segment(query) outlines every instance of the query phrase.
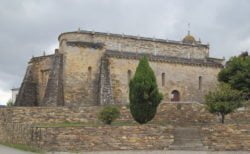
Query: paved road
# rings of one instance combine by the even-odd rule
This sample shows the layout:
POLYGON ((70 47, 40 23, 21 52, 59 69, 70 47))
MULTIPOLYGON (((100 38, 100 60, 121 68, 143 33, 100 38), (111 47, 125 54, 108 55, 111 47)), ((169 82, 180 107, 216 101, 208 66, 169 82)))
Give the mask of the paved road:
MULTIPOLYGON (((82 154, 249 154, 250 152, 239 152, 235 151, 223 152, 217 152, 199 151, 111 151, 106 151, 104 152, 82 152, 82 154)), ((6 146, 0 145, 0 154, 36 154, 34 153, 28 152, 19 150, 12 148, 6 146)), ((63 152, 50 152, 47 154, 71 154, 73 153, 63 152)))
POLYGON ((23 151, 16 149, 1 145, 0 146, 0 154, 34 154, 34 153, 23 151))
MULTIPOLYGON (((223 152, 216 152, 200 151, 115 151, 109 152, 111 151, 108 151, 104 152, 82 152, 82 154, 249 154, 250 152, 250 151, 248 152, 233 151, 223 152)), ((52 154, 71 154, 69 153, 55 152, 57 153, 49 153, 52 154)))

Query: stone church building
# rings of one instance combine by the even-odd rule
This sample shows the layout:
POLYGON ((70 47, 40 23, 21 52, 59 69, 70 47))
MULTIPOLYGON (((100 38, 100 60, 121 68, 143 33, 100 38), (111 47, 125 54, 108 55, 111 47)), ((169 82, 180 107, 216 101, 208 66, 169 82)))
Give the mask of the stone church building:
POLYGON ((135 36, 87 31, 78 30, 74 32, 68 32, 60 34, 58 38, 59 42, 59 49, 56 49, 54 54, 37 57, 33 57, 29 63, 15 103, 16 106, 85 106, 111 104, 125 104, 129 102, 128 94, 129 92, 128 85, 130 80, 134 74, 140 58, 145 55, 148 56, 149 62, 155 74, 160 92, 165 96, 163 101, 170 102, 203 102, 203 98, 206 93, 214 88, 217 83, 217 74, 223 66, 222 64, 223 60, 209 57, 209 45, 196 40, 190 33, 180 41, 175 41, 135 36))

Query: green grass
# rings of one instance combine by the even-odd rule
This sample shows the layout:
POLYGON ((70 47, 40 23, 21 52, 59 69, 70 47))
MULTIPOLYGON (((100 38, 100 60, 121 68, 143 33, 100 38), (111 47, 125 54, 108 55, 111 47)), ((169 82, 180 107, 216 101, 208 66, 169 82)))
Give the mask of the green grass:
POLYGON ((43 153, 41 154, 45 153, 40 149, 29 146, 30 145, 18 144, 4 143, 0 143, 1 144, 5 146, 6 146, 17 149, 24 151, 32 152, 37 153, 43 153))
POLYGON ((63 122, 61 123, 53 123, 41 124, 35 125, 38 127, 46 127, 44 128, 53 127, 75 127, 90 126, 98 126, 98 124, 92 123, 87 123, 73 122, 63 122))
MULTIPOLYGON (((54 127, 95 127, 104 126, 106 125, 98 121, 95 121, 91 123, 87 123, 73 122, 67 122, 57 123, 37 124, 36 127, 41 127, 45 128, 54 127)), ((137 123, 133 121, 115 121, 110 125, 113 126, 127 126, 136 125, 137 123)))

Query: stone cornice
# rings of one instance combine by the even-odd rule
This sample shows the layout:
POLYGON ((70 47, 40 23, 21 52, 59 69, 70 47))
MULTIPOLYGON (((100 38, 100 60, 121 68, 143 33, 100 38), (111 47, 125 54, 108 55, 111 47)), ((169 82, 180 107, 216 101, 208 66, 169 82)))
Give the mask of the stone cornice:
POLYGON ((97 43, 91 42, 77 41, 68 41, 65 43, 69 46, 85 47, 87 47, 97 49, 103 49, 104 45, 103 43, 97 43))
POLYGON ((175 57, 160 55, 156 55, 145 53, 124 52, 123 51, 121 52, 112 50, 108 50, 104 53, 106 57, 110 57, 124 59, 135 59, 137 60, 143 57, 143 56, 147 56, 150 61, 162 62, 171 63, 175 63, 187 65, 205 66, 210 67, 217 67, 222 68, 223 66, 222 64, 211 60, 212 59, 206 58, 208 59, 191 59, 185 58, 175 57))

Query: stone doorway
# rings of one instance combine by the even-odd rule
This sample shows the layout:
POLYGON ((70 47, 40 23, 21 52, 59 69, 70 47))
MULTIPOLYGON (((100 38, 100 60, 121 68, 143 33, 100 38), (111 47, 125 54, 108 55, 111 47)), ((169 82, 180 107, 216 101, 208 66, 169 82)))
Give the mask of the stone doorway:
POLYGON ((175 90, 173 90, 171 94, 171 101, 176 102, 180 101, 180 95, 179 91, 175 90))

